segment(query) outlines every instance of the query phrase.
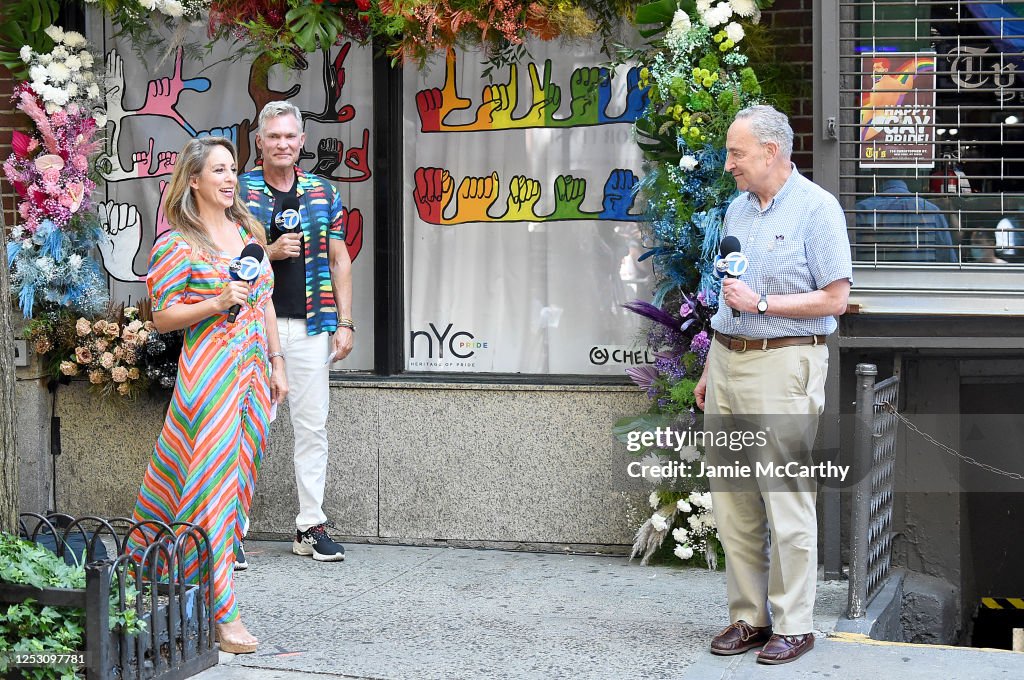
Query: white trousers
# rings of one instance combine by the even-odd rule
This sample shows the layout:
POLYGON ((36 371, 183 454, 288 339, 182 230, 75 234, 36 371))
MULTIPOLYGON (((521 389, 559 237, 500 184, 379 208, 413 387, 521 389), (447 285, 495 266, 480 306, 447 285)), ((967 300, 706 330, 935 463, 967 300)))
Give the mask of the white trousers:
MULTIPOLYGON (((785 491, 785 482, 754 476, 737 479, 710 478, 713 512, 726 557, 727 591, 731 623, 741 620, 758 627, 772 624, 774 634, 795 635, 812 632, 817 570, 817 533, 814 485, 801 484, 785 491)), ((753 458, 784 463, 792 460, 809 463, 819 415, 823 412, 825 380, 829 364, 826 346, 790 346, 769 350, 731 351, 713 340, 708 360, 706 422, 712 430, 715 422, 728 421, 723 416, 750 416, 749 422, 767 422, 771 433, 766 446, 739 454, 751 458, 740 462, 755 465, 753 458)), ((708 453, 708 461, 733 463, 736 452, 716 449, 708 453)))
POLYGON ((306 319, 278 318, 278 329, 285 359, 290 417, 294 432, 294 464, 299 510, 296 520, 297 530, 304 531, 327 520, 322 508, 324 497, 328 456, 328 442, 326 427, 329 405, 329 366, 325 365, 330 351, 330 336, 326 332, 313 336, 306 335, 306 319))

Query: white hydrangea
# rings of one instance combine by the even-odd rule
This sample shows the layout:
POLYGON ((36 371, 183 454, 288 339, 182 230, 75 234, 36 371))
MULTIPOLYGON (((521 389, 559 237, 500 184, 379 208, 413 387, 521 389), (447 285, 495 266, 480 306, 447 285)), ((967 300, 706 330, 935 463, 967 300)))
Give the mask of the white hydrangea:
POLYGON ((679 163, 679 167, 683 170, 687 172, 694 170, 697 167, 698 163, 697 159, 693 156, 688 154, 681 157, 679 163))
POLYGON ((663 514, 655 512, 651 517, 650 521, 654 529, 660 532, 665 532, 668 528, 667 520, 663 514))
POLYGON ((692 547, 680 545, 677 545, 674 551, 675 555, 682 560, 687 560, 693 557, 694 552, 692 547))
POLYGON ((31 60, 32 50, 29 45, 23 45, 20 50, 20 57, 23 62, 27 63, 31 60))
POLYGON ((705 24, 711 29, 727 22, 732 14, 732 8, 725 2, 720 2, 705 12, 702 17, 705 24))
POLYGON ((744 30, 741 25, 735 22, 730 22, 725 28, 727 38, 734 43, 739 43, 744 38, 745 34, 744 30))
POLYGON ((44 29, 44 33, 49 37, 56 43, 60 43, 64 38, 64 32, 62 28, 56 25, 52 25, 44 29))
POLYGON ((686 543, 689 537, 688 533, 686 529, 682 527, 676 527, 672 532, 673 539, 679 543, 686 543))
POLYGON ((83 260, 82 256, 77 253, 71 253, 66 260, 66 264, 70 271, 77 271, 81 267, 83 260))
POLYGON ((679 499, 677 502, 677 509, 684 513, 688 513, 692 512, 692 506, 684 499, 679 499))

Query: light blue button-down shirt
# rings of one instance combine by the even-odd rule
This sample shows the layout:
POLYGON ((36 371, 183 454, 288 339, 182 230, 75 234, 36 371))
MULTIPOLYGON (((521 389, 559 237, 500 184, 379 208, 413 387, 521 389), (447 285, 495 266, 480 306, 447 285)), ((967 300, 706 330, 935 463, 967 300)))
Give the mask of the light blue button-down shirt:
MULTIPOLYGON (((768 296, 810 292, 821 289, 834 281, 845 278, 852 282, 851 254, 844 212, 835 197, 800 174, 793 165, 791 176, 763 211, 757 196, 750 192, 741 193, 729 206, 725 218, 722 237, 735 235, 749 261, 749 267, 740 278, 754 291, 768 296)), ((767 314, 741 312, 739 318, 733 318, 732 310, 723 303, 712 319, 712 328, 725 334, 757 339, 793 336, 826 335, 835 331, 837 324, 833 316, 799 319, 772 316, 770 303, 767 314)))

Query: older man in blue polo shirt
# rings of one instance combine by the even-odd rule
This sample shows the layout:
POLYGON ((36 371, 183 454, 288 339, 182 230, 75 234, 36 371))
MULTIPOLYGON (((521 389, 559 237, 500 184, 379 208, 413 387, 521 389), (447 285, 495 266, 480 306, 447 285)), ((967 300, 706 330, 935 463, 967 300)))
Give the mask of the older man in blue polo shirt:
MULTIPOLYGON (((749 417, 749 422, 773 422, 763 449, 743 451, 755 470, 754 460, 810 463, 810 449, 824 403, 824 387, 829 363, 825 337, 837 328, 834 316, 845 312, 852 278, 851 254, 843 209, 832 195, 802 176, 791 162, 793 133, 786 116, 768 105, 741 110, 727 133, 727 166, 741 192, 726 212, 723 236, 736 236, 750 265, 741 278, 724 280, 718 312, 711 321, 716 334, 703 374, 695 390, 696 403, 706 411, 708 423, 722 422, 725 416, 749 417)), ((789 486, 758 473, 745 478, 710 479, 714 516, 726 556, 727 586, 731 624, 712 640, 711 652, 728 656, 759 647, 758 663, 789 663, 814 647, 812 616, 817 572, 817 534, 814 484, 789 486)), ((709 462, 730 463, 738 457, 734 451, 710 449, 709 462)))

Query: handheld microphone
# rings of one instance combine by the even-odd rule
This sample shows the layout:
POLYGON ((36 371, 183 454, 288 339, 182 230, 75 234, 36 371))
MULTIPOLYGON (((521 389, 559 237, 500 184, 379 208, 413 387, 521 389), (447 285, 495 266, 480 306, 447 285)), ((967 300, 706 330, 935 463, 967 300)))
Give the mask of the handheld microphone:
POLYGON ((274 218, 276 230, 282 234, 289 233, 297 233, 301 234, 301 219, 299 209, 299 202, 297 197, 293 195, 288 195, 282 201, 281 210, 274 218))
MULTIPOLYGON (((232 260, 229 266, 229 271, 233 280, 251 282, 259 276, 265 254, 263 248, 257 244, 248 244, 243 249, 239 257, 232 260)), ((228 322, 234 323, 240 310, 240 305, 236 304, 229 309, 228 322)))
MULTIPOLYGON (((720 255, 714 265, 716 274, 721 278, 738 278, 747 270, 749 263, 748 259, 741 251, 740 241, 734 236, 726 236, 720 244, 720 255)), ((734 318, 740 317, 740 311, 732 308, 732 314, 734 318)))

